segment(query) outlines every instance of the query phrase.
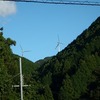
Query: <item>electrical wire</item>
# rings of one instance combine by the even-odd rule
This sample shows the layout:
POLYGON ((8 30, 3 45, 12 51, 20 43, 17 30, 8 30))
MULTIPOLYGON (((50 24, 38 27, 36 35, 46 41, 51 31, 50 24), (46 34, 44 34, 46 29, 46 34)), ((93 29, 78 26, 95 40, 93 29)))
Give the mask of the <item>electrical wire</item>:
POLYGON ((94 6, 100 6, 100 2, 94 1, 90 1, 86 0, 88 1, 84 1, 78 0, 79 1, 71 0, 2 0, 4 1, 8 1, 21 2, 28 2, 39 3, 52 4, 59 4, 72 5, 81 5, 94 6))

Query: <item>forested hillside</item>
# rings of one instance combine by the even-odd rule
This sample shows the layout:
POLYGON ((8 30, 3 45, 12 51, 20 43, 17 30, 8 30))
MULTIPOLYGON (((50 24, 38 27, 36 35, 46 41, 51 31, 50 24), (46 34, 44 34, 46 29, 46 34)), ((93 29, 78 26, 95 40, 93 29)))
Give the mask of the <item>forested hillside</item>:
MULTIPOLYGON (((90 27, 83 31, 81 35, 80 35, 71 43, 63 50, 60 52, 55 56, 47 58, 43 60, 37 61, 39 62, 34 63, 25 58, 22 57, 23 72, 23 76, 24 84, 30 85, 27 87, 23 87, 24 93, 24 100, 100 100, 100 17, 98 17, 90 26, 90 27)), ((11 86, 14 85, 19 85, 20 80, 19 77, 19 56, 14 54, 13 53, 10 47, 17 44, 16 43, 16 42, 7 37, 7 39, 3 37, 3 32, 0 32, 0 100, 20 100, 20 88, 18 87, 16 88, 11 86)))
MULTIPOLYGON (((70 44, 62 51, 60 52, 54 57, 46 63, 41 66, 39 70, 41 82, 44 84, 44 88, 49 89, 48 91, 49 91, 52 93, 53 97, 54 100, 92 100, 99 100, 100 98, 100 17, 94 22, 93 22, 89 28, 83 31, 83 33, 79 36, 78 36, 76 40, 75 40, 70 44)), ((48 97, 48 100, 50 100, 52 99, 48 97)))
MULTIPOLYGON (((20 100, 20 88, 21 87, 16 88, 12 86, 14 85, 18 85, 20 86, 19 71, 19 56, 14 54, 13 53, 10 47, 14 45, 15 46, 16 44, 17 43, 9 38, 7 38, 7 39, 3 37, 3 32, 0 32, 0 100, 20 100)), ((32 74, 35 70, 37 66, 37 65, 27 59, 23 58, 22 59, 23 70, 24 84, 31 84, 32 82, 32 74)), ((24 90, 25 92, 30 90, 31 91, 29 87, 24 90)), ((28 98, 29 97, 27 94, 25 98, 28 98)), ((26 99, 24 100, 28 100, 30 99, 26 99)))

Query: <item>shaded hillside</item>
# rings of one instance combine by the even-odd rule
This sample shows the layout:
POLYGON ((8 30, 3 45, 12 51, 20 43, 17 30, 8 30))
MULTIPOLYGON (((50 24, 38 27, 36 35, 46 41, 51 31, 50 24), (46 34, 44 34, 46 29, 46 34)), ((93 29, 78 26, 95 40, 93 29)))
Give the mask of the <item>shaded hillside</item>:
POLYGON ((50 60, 42 65, 38 70, 40 74, 39 76, 44 87, 47 86, 49 87, 49 91, 51 91, 53 95, 54 100, 84 100, 82 99, 89 100, 99 100, 100 98, 100 94, 99 96, 100 90, 100 68, 100 17, 98 17, 96 21, 92 23, 90 27, 84 31, 83 32, 82 34, 78 36, 76 40, 75 40, 70 44, 62 51, 60 52, 50 60))

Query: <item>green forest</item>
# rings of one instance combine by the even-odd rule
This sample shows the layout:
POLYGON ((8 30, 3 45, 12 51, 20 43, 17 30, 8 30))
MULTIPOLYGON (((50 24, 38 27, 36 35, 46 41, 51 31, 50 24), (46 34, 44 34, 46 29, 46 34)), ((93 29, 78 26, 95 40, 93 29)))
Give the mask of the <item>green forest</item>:
MULTIPOLYGON (((24 100, 100 100, 100 17, 99 17, 86 29, 74 40, 64 49, 56 55, 51 57, 48 57, 43 60, 40 60, 36 62, 29 61, 29 60, 23 57, 22 58, 23 79, 23 83, 29 85, 28 87, 23 87, 24 93, 24 100)), ((5 38, 3 35, 3 31, 0 31, 0 100, 20 100, 20 84, 19 63, 19 55, 13 54, 13 51, 11 50, 11 46, 16 46, 16 41, 11 39, 12 38, 5 38), (13 85, 19 85, 19 87, 13 87, 13 85)))

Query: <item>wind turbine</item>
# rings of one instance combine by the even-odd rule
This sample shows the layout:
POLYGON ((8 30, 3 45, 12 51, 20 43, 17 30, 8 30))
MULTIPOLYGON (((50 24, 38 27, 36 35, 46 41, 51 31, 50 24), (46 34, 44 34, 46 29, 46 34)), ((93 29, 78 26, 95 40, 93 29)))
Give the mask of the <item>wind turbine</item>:
POLYGON ((57 45, 55 49, 59 48, 58 49, 58 52, 60 52, 60 45, 64 43, 62 43, 60 42, 59 35, 58 36, 57 35, 58 39, 57 45))
POLYGON ((24 51, 21 45, 20 46, 22 55, 21 55, 23 58, 23 54, 26 52, 30 52, 30 50, 24 51))

